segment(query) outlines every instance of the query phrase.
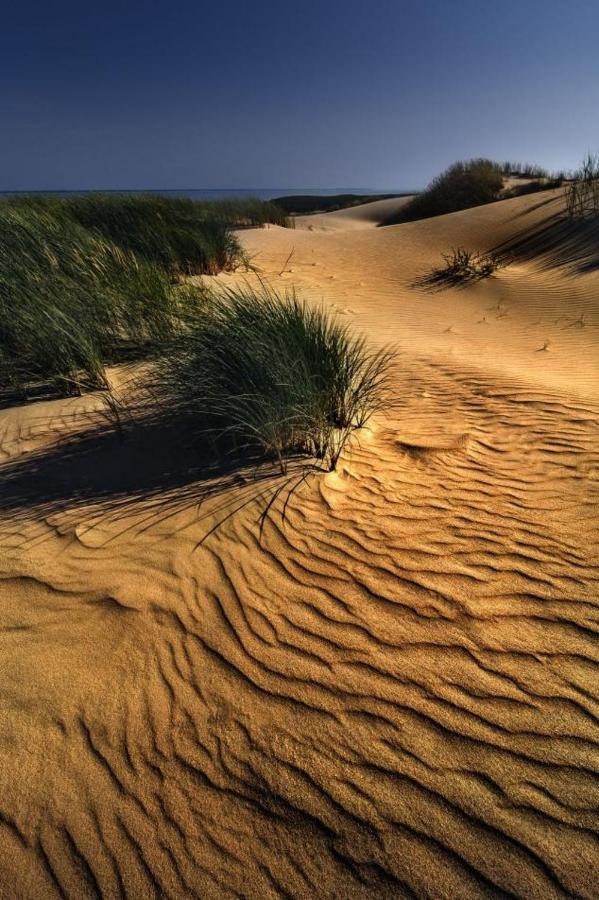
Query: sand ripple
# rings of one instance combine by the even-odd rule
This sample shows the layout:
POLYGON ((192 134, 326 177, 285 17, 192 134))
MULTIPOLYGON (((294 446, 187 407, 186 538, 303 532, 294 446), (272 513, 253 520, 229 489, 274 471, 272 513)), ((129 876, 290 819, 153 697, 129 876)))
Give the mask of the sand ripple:
MULTIPOLYGON (((599 641, 599 404, 520 379, 497 378, 471 366, 406 354, 398 378, 399 409, 363 435, 336 473, 284 486, 259 534, 260 504, 250 502, 202 541, 227 507, 251 497, 252 482, 229 485, 198 510, 189 486, 179 486, 167 497, 61 497, 19 506, 16 492, 6 489, 0 520, 0 896, 8 898, 302 898, 596 897, 599 880, 599 641)), ((24 412, 5 414, 2 448, 13 478, 34 459, 42 478, 53 440, 68 427, 54 408, 38 435, 24 412)))

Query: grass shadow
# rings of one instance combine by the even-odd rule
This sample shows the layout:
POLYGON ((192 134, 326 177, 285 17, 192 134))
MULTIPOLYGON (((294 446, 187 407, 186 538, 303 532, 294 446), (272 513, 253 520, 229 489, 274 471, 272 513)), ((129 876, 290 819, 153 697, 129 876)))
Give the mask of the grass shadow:
POLYGON ((442 255, 446 265, 433 268, 418 278, 412 283, 412 287, 432 293, 437 292, 453 287, 465 287, 492 276, 499 267, 506 264, 506 260, 500 259, 493 254, 487 254, 474 251, 469 251, 464 248, 455 248, 449 253, 442 255))
POLYGON ((569 270, 571 274, 582 274, 599 270, 599 218, 582 221, 572 220, 559 213, 547 217, 541 222, 520 232, 508 240, 497 245, 490 251, 501 259, 517 261, 533 261, 541 268, 547 270, 558 268, 569 270))
POLYGON ((283 515, 294 491, 312 474, 320 470, 316 464, 302 457, 292 461, 287 473, 283 476, 275 464, 260 458, 228 456, 217 461, 213 452, 192 439, 190 425, 183 420, 170 418, 161 413, 148 413, 128 422, 121 432, 112 424, 99 421, 86 431, 59 441, 51 446, 25 454, 0 466, 0 511, 12 519, 43 518, 85 506, 91 509, 90 529, 99 521, 110 521, 112 540, 130 530, 140 533, 160 525, 188 510, 196 509, 195 522, 207 521, 209 525, 200 543, 236 512, 257 501, 261 513, 257 519, 261 533, 266 519, 278 497, 287 495, 283 515), (214 500, 205 512, 201 507, 209 499, 214 500), (120 518, 124 529, 113 531, 120 518))

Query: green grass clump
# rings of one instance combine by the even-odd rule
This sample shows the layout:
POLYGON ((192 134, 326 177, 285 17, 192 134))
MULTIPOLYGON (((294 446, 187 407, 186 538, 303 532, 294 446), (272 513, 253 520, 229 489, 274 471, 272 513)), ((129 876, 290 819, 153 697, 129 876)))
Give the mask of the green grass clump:
POLYGON ((285 222, 285 214, 279 207, 253 198, 207 202, 151 195, 93 193, 65 198, 27 195, 0 202, 0 392, 22 391, 34 381, 52 381, 66 390, 77 385, 106 386, 104 367, 128 343, 136 352, 164 342, 179 324, 179 316, 195 289, 171 286, 190 274, 212 274, 234 268, 246 260, 232 227, 261 225, 268 221, 285 222))
POLYGON ((220 450, 243 454, 254 453, 277 460, 283 472, 291 456, 303 455, 320 460, 329 470, 333 468, 352 431, 362 426, 388 399, 387 379, 391 357, 387 351, 369 351, 363 339, 354 337, 324 310, 309 307, 293 293, 281 295, 264 285, 258 292, 246 286, 211 295, 200 313, 193 317, 171 351, 158 362, 155 380, 155 394, 167 402, 169 410, 190 414, 198 434, 220 450))
POLYGON ((388 220, 383 224, 394 224, 436 216, 488 203, 498 199, 503 186, 503 173, 500 165, 488 159, 475 159, 468 161, 460 161, 455 163, 433 180, 423 192, 417 195, 388 220))
POLYGON ((269 222, 281 225, 288 224, 285 212, 276 204, 251 197, 227 200, 203 201, 149 194, 112 194, 90 193, 71 197, 29 196, 15 198, 6 202, 23 209, 45 209, 62 218, 68 218, 100 237, 161 267, 173 278, 183 275, 211 274, 234 269, 244 261, 242 250, 231 229, 240 227, 261 226, 269 222))
POLYGON ((57 215, 51 206, 3 203, 0 207, 0 388, 18 388, 36 379, 55 379, 65 386, 84 383, 91 386, 105 386, 104 365, 124 342, 139 344, 161 341, 171 332, 177 314, 178 300, 166 274, 158 268, 138 258, 132 253, 83 228, 65 215, 57 215))
POLYGON ((227 220, 208 204, 196 203, 192 200, 148 195, 119 194, 113 195, 90 194, 49 201, 57 212, 66 214, 81 226, 150 262, 157 264, 172 276, 199 274, 215 274, 220 271, 235 268, 242 260, 241 247, 231 232, 231 227, 227 220))
POLYGON ((165 342, 179 325, 181 312, 195 289, 172 286, 188 274, 212 274, 236 267, 245 259, 232 227, 285 221, 285 214, 279 207, 252 198, 208 203, 151 194, 90 194, 70 197, 24 196, 0 202, 0 391, 20 391, 35 381, 53 381, 65 390, 77 386, 106 386, 104 367, 128 344, 136 352, 165 342))

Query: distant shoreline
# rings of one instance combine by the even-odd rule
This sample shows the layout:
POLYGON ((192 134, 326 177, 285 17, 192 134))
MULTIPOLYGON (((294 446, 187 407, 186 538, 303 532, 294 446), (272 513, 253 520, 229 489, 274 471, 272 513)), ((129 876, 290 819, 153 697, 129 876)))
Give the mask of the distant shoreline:
POLYGON ((373 195, 401 195, 415 193, 415 189, 397 189, 387 188, 383 189, 338 187, 334 188, 286 188, 218 188, 214 189, 198 188, 133 188, 89 189, 82 188, 72 189, 9 189, 0 191, 0 196, 45 195, 70 196, 88 194, 154 194, 177 197, 187 197, 191 199, 218 199, 245 196, 254 196, 266 201, 281 196, 331 196, 340 194, 373 195))

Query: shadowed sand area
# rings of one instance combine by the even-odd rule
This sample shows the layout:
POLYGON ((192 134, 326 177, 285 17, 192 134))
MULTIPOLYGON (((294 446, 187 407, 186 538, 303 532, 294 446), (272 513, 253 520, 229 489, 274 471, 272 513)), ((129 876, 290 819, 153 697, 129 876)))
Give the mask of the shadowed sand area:
MULTIPOLYGON (((599 601, 599 274, 589 229, 560 231, 561 195, 555 190, 424 221, 377 229, 377 204, 305 219, 295 231, 275 227, 241 232, 244 245, 265 278, 275 286, 294 285, 311 300, 325 303, 375 343, 397 343, 396 408, 362 433, 335 473, 306 478, 202 472, 185 440, 143 429, 122 443, 114 434, 95 435, 101 404, 98 394, 0 411, 0 896, 8 898, 316 897, 367 898, 597 897, 599 880, 599 601), (444 251, 456 245, 508 253, 510 263, 487 281, 435 291, 421 285, 444 251), (282 487, 260 534, 258 493, 282 487)), ((226 285, 243 276, 220 275, 226 285)))

